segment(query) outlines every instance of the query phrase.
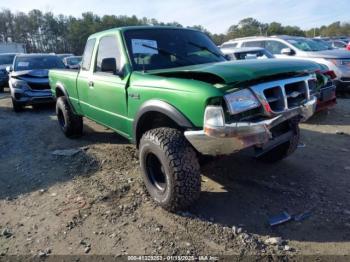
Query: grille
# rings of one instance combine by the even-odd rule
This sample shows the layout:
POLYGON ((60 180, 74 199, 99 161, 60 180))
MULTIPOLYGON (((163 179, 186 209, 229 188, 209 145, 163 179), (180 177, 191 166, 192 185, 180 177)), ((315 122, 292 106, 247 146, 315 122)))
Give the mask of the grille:
POLYGON ((284 98, 284 96, 282 90, 279 86, 277 86, 275 87, 269 88, 264 90, 264 94, 266 99, 269 104, 271 109, 276 112, 279 111, 283 111, 285 107, 284 98))
POLYGON ((29 87, 33 90, 41 90, 50 89, 50 87, 48 83, 28 83, 29 87))
POLYGON ((309 99, 310 95, 310 91, 316 89, 316 80, 310 76, 306 76, 304 77, 300 77, 282 80, 260 84, 252 87, 252 90, 257 94, 260 99, 267 101, 270 107, 273 112, 282 112, 299 106, 305 103, 309 99))
POLYGON ((310 95, 316 95, 318 92, 317 87, 317 83, 316 79, 310 79, 312 80, 308 80, 309 89, 310 93, 310 95))
POLYGON ((285 85, 285 91, 287 98, 287 107, 289 108, 293 108, 299 106, 304 103, 307 99, 309 94, 308 93, 308 84, 304 81, 288 84, 285 85))

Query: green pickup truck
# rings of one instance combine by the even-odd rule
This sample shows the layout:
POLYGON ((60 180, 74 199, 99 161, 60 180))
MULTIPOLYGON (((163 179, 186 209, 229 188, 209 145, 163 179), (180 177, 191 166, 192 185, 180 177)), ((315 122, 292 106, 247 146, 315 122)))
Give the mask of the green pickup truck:
POLYGON ((252 148, 256 157, 265 161, 272 162, 280 160, 291 154, 297 147, 299 136, 299 122, 308 118, 315 112, 316 98, 309 93, 318 86, 319 66, 313 62, 292 60, 258 60, 228 61, 207 35, 199 31, 181 28, 144 26, 146 27, 126 27, 109 30, 91 35, 87 41, 80 70, 50 70, 49 79, 52 92, 57 99, 56 110, 59 125, 67 137, 75 137, 82 134, 84 116, 114 130, 135 144, 138 149, 142 174, 147 190, 155 201, 165 209, 174 211, 188 207, 198 198, 201 186, 200 171, 198 157, 202 155, 225 155, 234 153, 246 148, 252 148))

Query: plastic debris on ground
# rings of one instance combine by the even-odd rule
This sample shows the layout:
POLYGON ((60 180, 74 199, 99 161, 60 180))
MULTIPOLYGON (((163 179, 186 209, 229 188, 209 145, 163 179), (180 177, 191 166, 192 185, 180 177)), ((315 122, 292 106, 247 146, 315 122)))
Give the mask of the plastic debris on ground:
POLYGON ((312 215, 311 211, 307 211, 302 213, 301 213, 297 215, 294 215, 293 217, 294 221, 295 221, 299 222, 307 219, 312 215))
POLYGON ((292 218, 292 216, 288 214, 288 213, 284 211, 283 213, 273 217, 269 218, 269 222, 270 226, 274 226, 282 224, 287 222, 291 220, 292 218))
POLYGON ((52 155, 63 156, 72 156, 80 152, 81 150, 81 148, 76 148, 78 149, 70 149, 60 150, 56 150, 52 152, 52 155))

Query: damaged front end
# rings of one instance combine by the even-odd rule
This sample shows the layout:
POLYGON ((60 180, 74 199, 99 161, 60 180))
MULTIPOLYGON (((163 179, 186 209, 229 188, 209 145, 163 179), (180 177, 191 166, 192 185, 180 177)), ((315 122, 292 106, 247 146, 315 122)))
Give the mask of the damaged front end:
POLYGON ((274 132, 274 129, 283 130, 282 126, 289 121, 294 122, 304 121, 311 117, 315 111, 316 104, 317 100, 315 96, 310 95, 310 87, 317 82, 316 75, 312 74, 306 74, 306 75, 279 80, 261 83, 228 94, 224 96, 224 106, 207 106, 204 118, 204 126, 203 130, 195 131, 186 131, 185 135, 189 142, 200 152, 207 155, 221 155, 233 153, 249 147, 255 146, 261 148, 269 148, 276 146, 289 140, 292 134, 286 127, 284 131, 274 132), (253 113, 244 115, 247 112, 253 113))

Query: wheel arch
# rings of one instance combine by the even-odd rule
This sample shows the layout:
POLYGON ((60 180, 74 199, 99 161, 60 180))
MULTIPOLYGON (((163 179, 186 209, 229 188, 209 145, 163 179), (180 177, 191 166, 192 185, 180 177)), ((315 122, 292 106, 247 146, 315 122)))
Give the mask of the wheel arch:
POLYGON ((69 98, 68 92, 66 90, 63 84, 59 83, 57 83, 55 89, 55 94, 56 98, 60 97, 61 96, 67 96, 65 97, 69 98))
POLYGON ((66 89, 62 83, 56 83, 55 92, 56 99, 62 96, 65 96, 67 99, 67 101, 70 107, 76 115, 77 113, 69 98, 69 95, 66 89))
POLYGON ((138 145, 143 133, 153 128, 162 127, 173 127, 183 129, 193 128, 194 126, 189 119, 186 118, 180 111, 170 104, 166 102, 159 100, 149 100, 142 105, 137 113, 133 123, 133 137, 132 141, 138 148, 138 145), (161 126, 166 125, 168 126, 161 126))

